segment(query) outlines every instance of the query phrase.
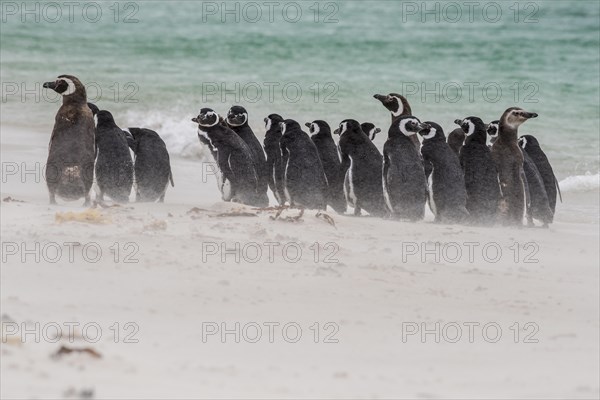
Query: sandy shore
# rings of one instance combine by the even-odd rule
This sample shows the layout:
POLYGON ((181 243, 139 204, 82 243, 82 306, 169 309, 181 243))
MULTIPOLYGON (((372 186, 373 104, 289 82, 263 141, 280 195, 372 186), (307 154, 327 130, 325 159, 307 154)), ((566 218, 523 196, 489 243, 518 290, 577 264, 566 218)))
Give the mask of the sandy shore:
POLYGON ((49 206, 41 170, 46 158, 48 135, 3 126, 1 149, 3 171, 1 196, 20 201, 1 202, 2 236, 1 296, 3 329, 1 395, 5 398, 41 398, 82 397, 90 390, 98 398, 325 398, 599 398, 599 236, 597 191, 573 196, 567 194, 551 229, 515 229, 436 225, 428 221, 415 224, 331 214, 335 227, 310 210, 297 220, 298 210, 287 211, 275 220, 275 211, 262 211, 220 202, 213 176, 201 177, 201 161, 172 157, 176 187, 168 190, 165 204, 138 204, 93 210, 91 222, 57 222, 57 213, 86 211, 79 202, 49 206), (93 350, 52 357, 61 347, 93 350), (72 344, 68 334, 69 323, 77 323, 72 344), (24 169, 40 171, 23 176, 24 169), (58 326, 63 337, 55 338, 58 326))

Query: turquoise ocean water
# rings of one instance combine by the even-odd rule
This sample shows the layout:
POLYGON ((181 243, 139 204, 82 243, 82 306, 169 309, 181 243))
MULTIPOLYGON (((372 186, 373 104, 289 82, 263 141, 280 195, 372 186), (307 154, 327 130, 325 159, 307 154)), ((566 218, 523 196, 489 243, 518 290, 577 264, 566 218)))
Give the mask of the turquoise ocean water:
POLYGON ((49 136, 59 101, 40 86, 62 73, 78 76, 88 87, 89 96, 102 108, 111 110, 120 126, 145 126, 157 129, 164 137, 172 153, 193 157, 197 145, 196 130, 189 120, 204 105, 223 113, 233 104, 245 105, 250 114, 251 123, 259 137, 264 133, 262 119, 273 111, 303 123, 315 119, 325 119, 333 126, 346 118, 375 122, 384 132, 376 140, 378 147, 384 143, 390 117, 372 94, 395 92, 406 94, 417 117, 440 123, 448 132, 454 128, 453 119, 474 115, 488 121, 499 118, 505 108, 516 105, 538 113, 540 117, 525 124, 520 132, 537 135, 555 165, 560 179, 589 173, 597 177, 599 166, 600 76, 600 5, 599 1, 571 1, 480 1, 471 9, 468 2, 346 1, 211 2, 189 1, 81 2, 72 8, 61 2, 2 2, 2 20, 0 28, 0 78, 2 82, 1 127, 17 126, 35 129, 49 136))

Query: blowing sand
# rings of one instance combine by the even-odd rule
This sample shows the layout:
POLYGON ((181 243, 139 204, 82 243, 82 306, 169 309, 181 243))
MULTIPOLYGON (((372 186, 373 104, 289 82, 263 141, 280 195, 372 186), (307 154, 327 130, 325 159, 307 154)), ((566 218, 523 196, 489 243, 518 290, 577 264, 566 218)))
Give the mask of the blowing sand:
POLYGON ((430 220, 414 224, 364 217, 340 216, 328 211, 336 226, 312 212, 286 211, 275 220, 275 212, 221 202, 213 176, 201 177, 201 161, 172 157, 175 188, 169 188, 165 204, 135 204, 87 211, 85 222, 68 220, 85 211, 81 201, 49 206, 42 171, 46 156, 48 135, 3 126, 1 151, 3 167, 2 199, 19 200, 1 202, 2 240, 1 296, 3 329, 1 394, 3 398, 50 398, 94 396, 98 398, 334 398, 599 398, 599 261, 598 191, 577 196, 566 193, 551 229, 516 229, 437 225, 430 220), (61 347, 90 350, 54 356, 61 347), (70 336, 68 323, 78 323, 70 336))

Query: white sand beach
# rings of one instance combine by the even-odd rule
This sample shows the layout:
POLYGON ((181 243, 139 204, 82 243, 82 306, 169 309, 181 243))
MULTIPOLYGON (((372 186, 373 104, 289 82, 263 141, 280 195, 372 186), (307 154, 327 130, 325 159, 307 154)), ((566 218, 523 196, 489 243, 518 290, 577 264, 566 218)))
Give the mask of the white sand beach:
POLYGON ((275 212, 221 202, 213 176, 202 179, 202 161, 171 155, 176 187, 168 189, 165 204, 136 204, 92 210, 92 222, 57 221, 57 214, 86 211, 81 201, 50 206, 42 174, 49 134, 3 125, 1 147, 3 182, 1 210, 2 256, 1 281, 2 321, 2 398, 308 398, 511 398, 599 398, 599 258, 598 191, 565 191, 554 222, 549 229, 515 229, 433 224, 431 214, 422 223, 407 223, 367 217, 340 216, 329 210, 335 226, 309 209, 298 219, 299 210, 288 210, 275 220, 275 212), (53 356, 63 346, 76 352, 53 356), (76 326, 70 338, 68 326, 76 326))

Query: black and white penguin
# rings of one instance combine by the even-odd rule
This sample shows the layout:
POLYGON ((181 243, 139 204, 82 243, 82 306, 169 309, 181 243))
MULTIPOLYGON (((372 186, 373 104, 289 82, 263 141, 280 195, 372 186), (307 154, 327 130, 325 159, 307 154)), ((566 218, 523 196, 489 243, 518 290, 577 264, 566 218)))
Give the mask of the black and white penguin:
POLYGON ((354 209, 354 215, 360 215, 362 208, 373 216, 383 217, 387 214, 383 195, 383 189, 381 176, 382 166, 382 156, 377 148, 362 130, 360 125, 356 120, 345 119, 333 133, 340 135, 339 146, 342 162, 342 170, 344 174, 344 191, 347 201, 354 209))
POLYGON ((198 116, 191 120, 198 124, 198 136, 201 143, 209 143, 210 147, 215 150, 219 169, 222 175, 222 182, 220 190, 224 201, 231 201, 259 207, 268 207, 268 198, 262 192, 258 193, 258 179, 252 154, 244 140, 228 127, 222 123, 218 114, 210 108, 202 108, 198 116))
POLYGON ((390 128, 383 150, 383 190, 386 203, 394 218, 416 221, 424 218, 425 204, 427 200, 427 182, 422 159, 411 137, 425 127, 416 117, 407 115, 397 118, 390 128))
POLYGON ((268 203, 268 198, 267 194, 269 179, 269 170, 267 164, 266 157, 262 146, 248 123, 248 112, 244 107, 236 105, 230 108, 225 121, 230 128, 243 139, 250 150, 256 169, 258 181, 258 192, 262 199, 268 203))
POLYGON ((538 220, 543 223, 543 227, 547 228, 549 224, 553 222, 554 213, 551 209, 547 193, 545 188, 543 179, 537 167, 526 151, 523 151, 523 169, 525 177, 526 193, 526 206, 525 211, 527 222, 529 227, 535 227, 533 219, 538 220))
POLYGON ((491 122, 487 125, 486 132, 490 139, 490 143, 489 148, 497 140, 499 129, 499 120, 496 120, 491 122))
POLYGON ((447 139, 448 144, 455 154, 460 155, 460 151, 464 144, 465 138, 465 133, 462 128, 457 128, 450 132, 447 139))
POLYGON ((132 189, 134 172, 134 167, 129 148, 127 139, 122 129, 117 126, 111 113, 105 110, 101 110, 96 113, 97 122, 95 138, 97 155, 95 166, 95 175, 99 191, 96 198, 102 203, 104 194, 108 195, 113 201, 120 203, 127 203, 132 189))
POLYGON ((266 131, 264 141, 264 146, 267 162, 267 166, 269 170, 269 186, 275 197, 279 205, 282 206, 286 203, 284 180, 284 164, 281 153, 280 140, 282 135, 280 123, 284 121, 280 115, 276 114, 271 114, 264 119, 266 131))
POLYGON ((465 142, 460 152, 459 159, 463 170, 467 199, 466 207, 474 224, 493 224, 496 220, 499 202, 501 196, 497 172, 495 164, 491 157, 491 152, 487 144, 486 124, 479 117, 468 117, 461 120, 455 120, 466 138, 465 142))
POLYGON ((381 129, 376 127, 373 123, 367 122, 365 122, 361 124, 361 128, 364 133, 373 141, 375 138, 377 134, 381 132, 381 129))
POLYGON ((90 190, 93 182, 95 151, 95 126, 93 114, 87 104, 86 91, 79 79, 71 75, 60 75, 55 81, 43 83, 43 87, 53 90, 61 95, 63 102, 55 117, 55 123, 50 140, 48 157, 46 167, 46 178, 50 204, 56 204, 56 195, 65 200, 76 200, 83 197, 85 206, 90 205, 90 190))
POLYGON ((316 120, 305 124, 309 129, 311 135, 311 139, 315 145, 318 151, 328 183, 328 189, 327 202, 337 213, 344 214, 347 209, 347 204, 344 193, 344 174, 341 168, 341 163, 338 148, 332 136, 331 129, 327 122, 320 120, 316 120))
POLYGON ((544 182, 544 184, 548 198, 550 207, 553 213, 555 213, 557 198, 557 193, 562 203, 562 200, 559 184, 554 173, 551 165, 546 155, 539 144, 538 140, 533 135, 523 135, 519 140, 519 144, 523 151, 528 154, 531 159, 535 164, 544 182))
POLYGON ((326 206, 328 189, 327 181, 317 148, 307 133, 302 130, 298 122, 289 118, 280 123, 282 135, 280 142, 282 157, 285 162, 284 167, 284 191, 287 200, 292 207, 301 207, 325 210, 326 206))
POLYGON ((135 176, 135 190, 137 202, 163 202, 168 185, 174 186, 170 163, 170 158, 165 143, 155 131, 144 128, 129 128, 128 130, 133 138, 132 149, 135 156, 134 168, 135 176))
POLYGON ((446 138, 442 129, 437 123, 428 121, 423 124, 425 126, 418 132, 424 138, 421 152, 425 161, 430 161, 433 167, 432 176, 432 182, 430 190, 430 205, 435 215, 435 222, 448 223, 459 223, 467 221, 469 214, 466 208, 467 197, 463 172, 458 157, 446 142, 446 138))
POLYGON ((491 153, 498 172, 502 197, 499 208, 499 215, 502 223, 506 225, 511 225, 522 226, 525 207, 525 187, 523 167, 524 158, 521 150, 518 144, 518 129, 520 125, 529 119, 537 117, 536 113, 529 112, 517 107, 511 107, 505 111, 499 121, 498 130, 498 137, 492 146, 491 153))
MULTIPOLYGON (((391 93, 387 95, 375 94, 373 97, 380 101, 386 109, 390 111, 391 115, 392 125, 397 124, 398 120, 401 116, 412 116, 412 111, 407 99, 403 96, 399 94, 395 93, 391 93)), ((411 139, 418 150, 421 145, 419 141, 418 135, 412 135, 411 139)))

